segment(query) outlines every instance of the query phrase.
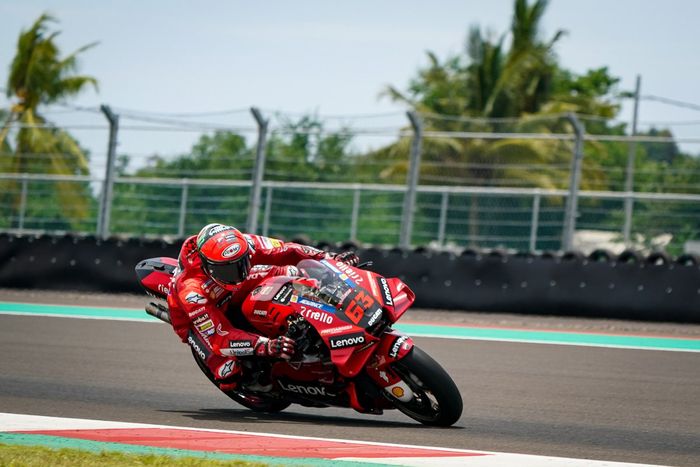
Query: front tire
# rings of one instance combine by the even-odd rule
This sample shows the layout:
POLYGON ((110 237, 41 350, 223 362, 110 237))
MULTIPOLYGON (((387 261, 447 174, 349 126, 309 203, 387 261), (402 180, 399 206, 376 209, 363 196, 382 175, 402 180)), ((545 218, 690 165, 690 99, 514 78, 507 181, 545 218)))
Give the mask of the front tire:
POLYGON ((200 369, 210 381, 223 393, 239 404, 255 412, 274 413, 280 412, 288 407, 291 403, 287 401, 262 396, 254 394, 250 394, 232 390, 222 390, 210 370, 202 360, 198 356, 193 349, 191 349, 195 361, 200 369))
POLYGON ((413 419, 427 425, 448 427, 452 425, 460 418, 463 408, 463 404, 460 392, 452 379, 442 367, 426 353, 419 348, 414 346, 410 353, 403 359, 393 364, 392 368, 414 392, 414 397, 411 401, 403 402, 386 393, 385 394, 396 408, 413 419))

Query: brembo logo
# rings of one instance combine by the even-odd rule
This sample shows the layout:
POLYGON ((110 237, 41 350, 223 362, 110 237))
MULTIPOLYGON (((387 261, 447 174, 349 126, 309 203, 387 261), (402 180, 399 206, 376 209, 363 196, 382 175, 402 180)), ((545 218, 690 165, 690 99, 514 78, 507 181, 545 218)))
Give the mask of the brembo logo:
POLYGON ((290 384, 285 384, 281 381, 279 381, 279 385, 283 390, 300 394, 315 396, 327 396, 325 388, 321 387, 290 384))
POLYGON ((357 333, 353 334, 350 334, 329 339, 331 349, 336 349, 348 347, 366 343, 365 342, 365 338, 363 333, 357 333))
POLYGON ((390 306, 394 306, 392 295, 387 281, 384 277, 379 277, 378 280, 384 301, 386 305, 390 306))
POLYGON ((193 348, 202 361, 206 360, 206 355, 204 351, 202 349, 198 342, 195 341, 191 335, 189 336, 188 337, 188 341, 189 345, 193 348))

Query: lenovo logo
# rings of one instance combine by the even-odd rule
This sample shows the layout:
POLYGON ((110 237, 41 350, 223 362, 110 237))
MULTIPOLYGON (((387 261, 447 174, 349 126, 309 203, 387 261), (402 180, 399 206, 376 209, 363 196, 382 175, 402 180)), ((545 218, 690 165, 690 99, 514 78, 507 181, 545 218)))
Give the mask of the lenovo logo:
POLYGON ((392 295, 387 281, 384 277, 378 277, 378 281, 382 294, 383 299, 385 304, 389 306, 394 306, 392 295))
POLYGON ((188 342, 189 344, 203 362, 206 360, 206 355, 199 342, 195 341, 195 340, 191 335, 189 336, 188 337, 188 342))
POLYGON ((408 336, 402 336, 398 338, 397 338, 392 347, 389 353, 389 357, 393 358, 397 357, 402 344, 408 339, 408 336))
POLYGON ((331 349, 336 349, 354 346, 366 343, 365 342, 365 337, 363 333, 357 333, 336 337, 331 337, 329 340, 331 349))
POLYGON ((291 384, 285 384, 281 381, 279 381, 279 385, 283 390, 300 394, 315 396, 328 396, 324 387, 316 386, 310 386, 291 384))

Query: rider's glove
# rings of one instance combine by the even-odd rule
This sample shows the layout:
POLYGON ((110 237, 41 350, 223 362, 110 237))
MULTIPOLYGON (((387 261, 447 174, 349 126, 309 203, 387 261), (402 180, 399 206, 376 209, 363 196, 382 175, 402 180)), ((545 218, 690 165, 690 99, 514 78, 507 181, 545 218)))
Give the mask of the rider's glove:
POLYGON ((344 251, 346 252, 336 253, 332 254, 333 260, 340 261, 352 266, 357 266, 359 263, 359 257, 352 251, 344 251))
POLYGON ((295 348, 295 344, 293 340, 285 336, 282 336, 272 339, 260 336, 255 346, 255 355, 261 357, 266 357, 281 358, 287 360, 291 359, 294 354, 295 348))

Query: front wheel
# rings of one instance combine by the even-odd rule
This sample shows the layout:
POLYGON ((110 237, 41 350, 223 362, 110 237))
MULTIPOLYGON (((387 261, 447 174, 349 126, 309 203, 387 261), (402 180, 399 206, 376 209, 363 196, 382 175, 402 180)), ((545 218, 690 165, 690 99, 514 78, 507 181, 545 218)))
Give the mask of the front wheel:
POLYGON ((407 402, 403 402, 390 395, 386 394, 394 406, 408 416, 426 425, 439 426, 451 426, 460 418, 463 408, 463 404, 460 392, 452 379, 442 367, 426 353, 419 348, 414 346, 410 353, 403 359, 393 364, 392 368, 412 390, 414 394, 414 398, 407 402))

